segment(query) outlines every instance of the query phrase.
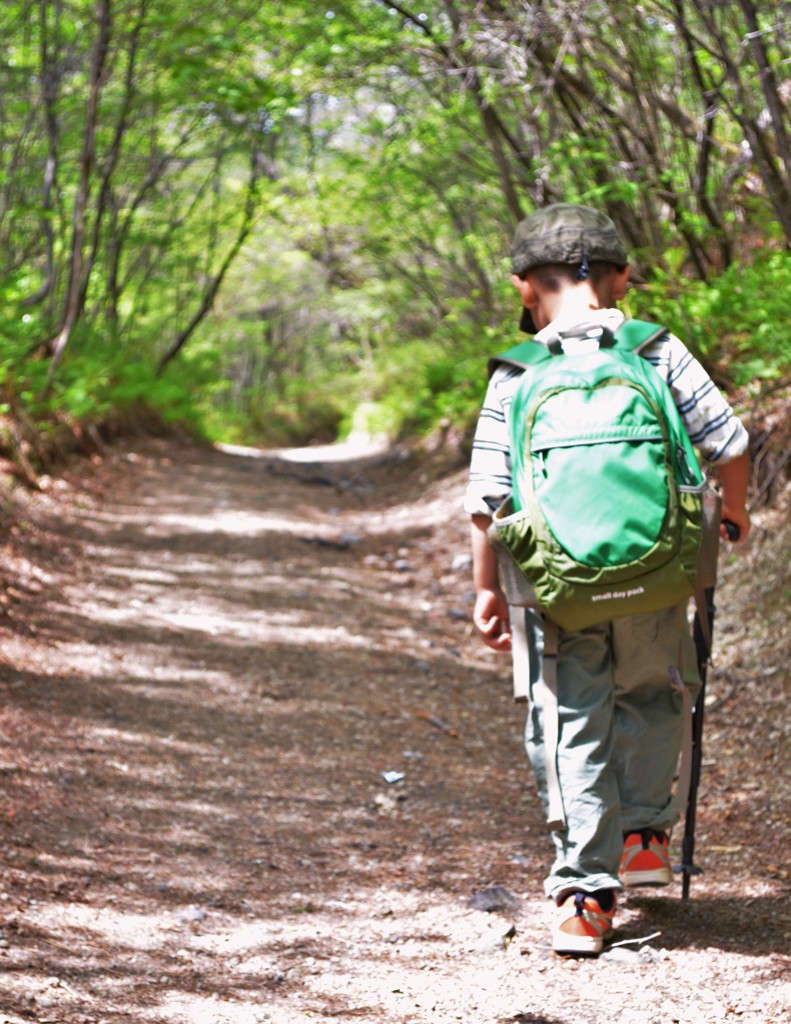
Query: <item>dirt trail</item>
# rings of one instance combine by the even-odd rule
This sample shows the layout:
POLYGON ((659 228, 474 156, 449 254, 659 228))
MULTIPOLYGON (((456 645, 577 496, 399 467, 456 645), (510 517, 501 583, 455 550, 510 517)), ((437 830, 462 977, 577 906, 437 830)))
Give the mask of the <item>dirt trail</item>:
MULTIPOLYGON (((677 891, 628 897, 619 916, 618 944, 598 960, 560 960, 547 947, 548 908, 540 893, 550 849, 521 748, 522 711, 509 698, 508 667, 470 636, 466 524, 460 508, 463 473, 424 481, 409 461, 381 455, 364 462, 309 463, 149 443, 137 453, 119 450, 84 477, 33 501, 2 554, 6 580, 0 676, 0 1022, 231 1024, 326 1022, 525 1024, 724 1022, 779 1024, 791 1011, 791 922, 788 911, 788 798, 787 653, 787 607, 754 590, 737 600, 734 574, 725 565, 719 627, 729 657, 713 676, 697 849, 705 870, 685 905, 677 891), (471 898, 496 885, 506 906, 491 912, 470 905, 471 898), (758 618, 773 642, 763 647, 754 638, 758 618)), ((745 560, 759 581, 761 561, 778 561, 764 529, 745 560)))

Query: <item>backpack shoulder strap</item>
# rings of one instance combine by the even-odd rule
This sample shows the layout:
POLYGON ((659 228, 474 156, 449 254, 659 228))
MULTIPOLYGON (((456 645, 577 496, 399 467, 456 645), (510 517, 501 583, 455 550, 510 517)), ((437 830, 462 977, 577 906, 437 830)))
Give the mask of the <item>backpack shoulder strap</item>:
POLYGON ((613 342, 611 347, 625 351, 629 351, 639 354, 647 345, 668 333, 667 328, 655 323, 635 319, 625 320, 613 335, 613 342))
POLYGON ((488 368, 490 377, 498 366, 503 365, 509 366, 519 369, 525 369, 529 366, 537 365, 551 358, 551 354, 547 348, 540 343, 531 340, 527 340, 498 355, 492 357, 489 361, 488 368))
MULTIPOLYGON (((668 333, 667 328, 655 323, 634 319, 630 319, 623 322, 616 332, 605 331, 602 337, 602 347, 608 347, 639 354, 647 345, 668 333)), ((488 366, 490 376, 499 365, 506 365, 521 369, 537 365, 552 358, 552 353, 548 347, 532 340, 527 340, 490 359, 488 366)))

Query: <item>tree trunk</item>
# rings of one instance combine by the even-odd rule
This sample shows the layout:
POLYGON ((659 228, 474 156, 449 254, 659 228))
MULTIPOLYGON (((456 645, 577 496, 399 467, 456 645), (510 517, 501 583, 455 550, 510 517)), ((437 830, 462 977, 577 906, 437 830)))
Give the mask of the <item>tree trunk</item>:
POLYGON ((93 53, 90 77, 85 129, 80 165, 80 175, 73 216, 71 259, 65 304, 60 326, 56 334, 46 347, 52 353, 47 379, 50 383, 59 365, 73 329, 82 311, 84 302, 83 278, 85 262, 84 251, 87 212, 90 195, 91 181, 96 154, 95 149, 99 101, 112 30, 111 0, 97 0, 96 9, 97 34, 93 53))

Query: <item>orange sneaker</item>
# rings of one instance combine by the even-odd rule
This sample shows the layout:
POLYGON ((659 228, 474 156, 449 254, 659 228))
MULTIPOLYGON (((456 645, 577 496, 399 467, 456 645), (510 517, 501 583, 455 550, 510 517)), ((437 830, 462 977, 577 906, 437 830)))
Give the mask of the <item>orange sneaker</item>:
POLYGON ((639 886, 662 886, 670 884, 673 880, 673 873, 670 862, 669 849, 669 839, 667 833, 650 829, 626 833, 619 873, 619 878, 623 885, 628 887, 639 886))
POLYGON ((598 894, 575 892, 566 897, 558 907, 556 921, 552 931, 552 944, 555 952, 569 954, 597 954, 601 952, 604 942, 613 934, 613 919, 616 905, 615 894, 609 889, 598 894), (604 910, 602 903, 610 908, 604 910))

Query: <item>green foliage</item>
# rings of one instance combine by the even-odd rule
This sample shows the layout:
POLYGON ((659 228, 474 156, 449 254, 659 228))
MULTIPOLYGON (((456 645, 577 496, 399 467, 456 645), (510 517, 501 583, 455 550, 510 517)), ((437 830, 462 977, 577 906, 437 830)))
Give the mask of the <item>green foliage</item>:
MULTIPOLYGON (((92 61, 97 51, 97 5, 91 0, 71 0, 68 6, 10 4, 0 9, 0 84, 5 108, 0 130, 0 380, 5 406, 21 403, 42 428, 59 416, 88 421, 145 403, 169 420, 187 423, 213 438, 282 445, 329 439, 336 431, 426 432, 445 419, 466 427, 474 421, 483 391, 486 357, 515 340, 516 306, 504 257, 518 212, 555 199, 578 200, 606 208, 617 220, 650 283, 630 297, 634 312, 667 322, 728 382, 775 379, 788 373, 788 225, 782 218, 785 164, 760 157, 782 151, 765 102, 772 78, 759 73, 739 5, 719 20, 701 2, 581 5, 570 22, 558 6, 544 5, 537 36, 534 4, 462 5, 426 0, 411 18, 382 0, 340 0, 331 7, 283 0, 114 5, 104 71, 95 85, 96 125, 89 124, 92 61), (160 376, 157 364, 191 324, 188 341, 160 376), (53 370, 52 340, 69 328, 63 362, 53 370), (760 129, 764 145, 749 153, 742 143, 760 129), (733 262, 717 280, 711 269, 733 262)), ((787 40, 767 15, 760 38, 774 69, 787 62, 787 40)))
POLYGON ((671 284, 678 277, 657 270, 649 288, 632 296, 631 303, 633 312, 665 324, 693 347, 710 369, 716 369, 718 377, 737 386, 747 385, 754 381, 785 380, 791 372, 791 318, 789 314, 788 296, 791 292, 791 254, 786 250, 763 248, 756 250, 748 262, 732 264, 712 284, 686 280, 682 289, 671 284))
MULTIPOLYGON (((486 384, 486 363, 489 355, 508 347, 513 343, 513 311, 509 311, 508 324, 501 327, 480 325, 466 302, 458 300, 443 320, 438 322, 428 337, 421 339, 394 339, 377 356, 375 373, 367 379, 366 398, 369 404, 364 407, 363 416, 372 434, 385 433, 392 438, 428 434, 445 422, 468 430, 475 423, 486 384)), ((343 434, 360 428, 361 411, 355 404, 347 408, 343 434)))
MULTIPOLYGON (((315 391, 308 388, 300 388, 294 398, 284 397, 271 403, 259 403, 257 395, 251 402, 248 414, 231 436, 240 442, 279 447, 297 446, 319 443, 331 443, 338 438, 342 416, 332 397, 320 391, 315 391)), ((223 432, 223 436, 227 436, 227 427, 223 432)))

